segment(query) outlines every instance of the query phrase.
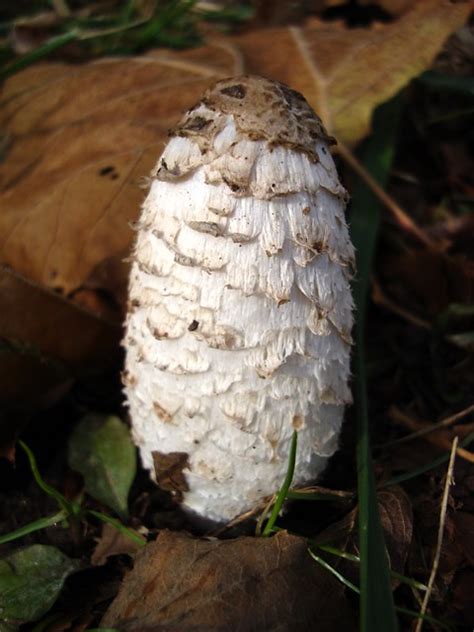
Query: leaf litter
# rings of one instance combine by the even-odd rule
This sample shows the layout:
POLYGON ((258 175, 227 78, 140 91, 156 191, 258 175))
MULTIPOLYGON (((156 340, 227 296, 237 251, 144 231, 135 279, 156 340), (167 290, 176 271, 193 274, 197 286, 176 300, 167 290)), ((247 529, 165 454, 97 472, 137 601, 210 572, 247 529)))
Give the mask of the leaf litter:
MULTIPOLYGON (((469 407, 474 373, 471 347, 453 344, 453 338, 473 331, 472 314, 452 307, 472 303, 472 234, 469 230, 470 157, 465 140, 469 117, 442 123, 458 97, 432 86, 429 95, 441 95, 434 115, 422 82, 406 85, 431 65, 447 36, 464 23, 468 14, 467 3, 424 0, 387 23, 354 29, 313 17, 296 26, 257 30, 250 28, 235 37, 217 36, 206 46, 180 52, 149 50, 142 57, 99 60, 72 67, 57 61, 38 64, 8 79, 2 91, 2 127, 6 132, 0 174, 2 204, 7 210, 0 222, 3 297, 9 307, 0 321, 5 348, 0 355, 0 373, 10 387, 4 424, 6 446, 18 432, 11 420, 21 417, 46 475, 62 492, 77 497, 82 484, 65 464, 64 446, 72 425, 89 412, 124 415, 119 396, 110 407, 99 380, 88 394, 96 375, 119 370, 120 356, 116 356, 126 292, 127 255, 146 177, 165 142, 167 130, 210 81, 246 70, 274 77, 303 92, 342 142, 353 147, 369 133, 373 109, 405 86, 405 108, 388 190, 424 231, 444 245, 438 252, 425 249, 391 221, 383 221, 375 271, 384 300, 372 302, 368 314, 367 364, 373 438, 378 502, 392 572, 391 581, 396 603, 418 609, 404 579, 427 583, 435 549, 445 465, 428 471, 398 487, 380 488, 395 475, 422 467, 446 452, 446 444, 429 445, 423 437, 390 449, 389 443, 410 432, 391 422, 387 411, 394 403, 408 418, 433 423, 469 407), (47 460, 42 427, 63 428, 53 442, 63 454, 52 464, 47 460), (461 168, 453 168, 452 155, 460 156, 461 168), (417 318, 430 324, 425 331, 416 324, 417 318), (39 317, 23 320, 25 312, 39 317)), ((351 498, 355 483, 353 413, 350 409, 339 450, 321 484, 347 494, 345 500, 295 501, 276 524, 300 536, 283 533, 264 539, 234 536, 252 527, 246 522, 223 534, 225 541, 187 536, 194 527, 179 517, 170 496, 152 486, 140 470, 127 503, 123 493, 118 505, 86 484, 85 509, 94 517, 117 508, 129 527, 158 538, 139 553, 103 623, 125 629, 190 629, 201 620, 212 629, 268 629, 309 629, 317 620, 324 629, 356 629, 357 602, 348 589, 308 556, 307 542, 329 541, 338 552, 358 555, 357 506, 351 498)), ((460 625, 474 624, 468 594, 474 577, 470 531, 474 509, 472 464, 456 460, 456 486, 450 490, 440 562, 428 608, 430 614, 460 625)), ((96 626, 119 585, 136 545, 113 526, 86 519, 81 537, 72 545, 66 532, 56 542, 71 555, 93 565, 70 578, 79 589, 98 587, 84 602, 83 616, 96 626)), ((318 554, 357 586, 358 564, 318 549, 318 554)), ((70 606, 69 579, 59 601, 72 629, 79 629, 80 612, 70 606)), ((10 511, 21 513, 15 496, 28 480, 22 465, 4 491, 13 493, 10 511)), ((59 529, 52 527, 28 536, 30 543, 47 543, 59 529)), ((472 415, 455 422, 449 436, 467 436, 472 415)), ((444 48, 442 72, 466 66, 448 61, 453 53, 444 48)), ((35 503, 22 523, 48 514, 35 503)), ((345 170, 346 185, 352 189, 355 175, 345 170)), ((89 469, 84 460, 85 476, 102 478, 89 469)), ((111 451, 120 463, 123 447, 111 451)), ((411 620, 404 616, 400 620, 402 627, 411 620)))

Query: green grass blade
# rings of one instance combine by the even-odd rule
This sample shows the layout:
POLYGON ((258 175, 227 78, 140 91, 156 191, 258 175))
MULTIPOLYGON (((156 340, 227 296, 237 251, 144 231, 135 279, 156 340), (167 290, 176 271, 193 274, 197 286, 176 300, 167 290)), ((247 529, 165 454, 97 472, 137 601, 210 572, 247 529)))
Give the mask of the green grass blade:
MULTIPOLYGON (((312 551, 312 549, 308 547, 308 551, 311 557, 325 569, 335 576, 338 580, 352 591, 359 595, 361 594, 361 590, 345 577, 335 568, 312 551)), ((416 619, 421 619, 447 630, 451 629, 448 625, 429 615, 422 615, 421 613, 402 607, 394 606, 395 611, 406 615, 416 619)), ((386 628, 382 628, 383 632, 385 632, 386 628)))
POLYGON ((423 615, 419 612, 409 609, 402 607, 397 607, 394 609, 401 614, 404 614, 415 619, 421 619, 425 621, 448 631, 452 629, 450 626, 437 619, 436 618, 426 614, 423 615))
POLYGON ((273 528, 289 491, 293 478, 296 460, 297 442, 297 431, 294 431, 293 434, 290 447, 288 468, 285 479, 276 499, 269 519, 266 524, 262 534, 263 537, 267 537, 273 532, 273 528))
POLYGON ((41 518, 0 537, 0 544, 2 544, 18 539, 36 531, 55 525, 67 519, 68 515, 62 508, 59 512, 51 516, 41 518))
POLYGON ((75 512, 74 511, 72 506, 60 492, 45 482, 38 469, 35 456, 29 447, 20 439, 19 444, 25 452, 27 456, 33 476, 37 484, 46 494, 55 499, 60 507, 67 515, 72 517, 75 512))
MULTIPOLYGON (((359 556, 343 551, 331 546, 313 543, 313 546, 315 546, 321 550, 336 556, 359 564, 360 560, 359 556)), ((392 578, 397 580, 418 590, 427 591, 428 587, 424 584, 413 579, 405 576, 395 571, 391 570, 390 573, 392 578)))
POLYGON ((141 546, 146 546, 146 540, 144 537, 129 529, 118 520, 112 517, 94 510, 90 510, 87 512, 102 521, 110 524, 121 533, 136 543, 141 546))
POLYGON ((354 592, 360 594, 360 589, 351 582, 340 573, 332 566, 312 551, 309 547, 308 551, 312 558, 317 562, 324 568, 332 574, 342 583, 354 592))
MULTIPOLYGON (((389 567, 377 502, 369 434, 368 407, 366 388, 365 357, 365 325, 370 278, 380 222, 381 204, 365 184, 359 181, 354 192, 351 213, 351 234, 357 255, 357 276, 354 286, 354 297, 357 310, 355 333, 356 344, 355 357, 355 398, 358 424, 357 449, 359 518, 360 580, 360 632, 395 632, 398 628, 390 583, 389 567)), ((401 97, 396 97, 376 111, 374 119, 374 135, 367 141, 362 158, 364 165, 382 187, 386 183, 394 154, 395 137, 401 104, 401 97)))
POLYGON ((78 38, 78 33, 75 29, 68 32, 57 36, 50 39, 41 46, 23 55, 23 56, 7 65, 4 69, 0 71, 0 80, 3 80, 21 70, 29 66, 39 60, 47 56, 55 50, 75 40, 78 38))

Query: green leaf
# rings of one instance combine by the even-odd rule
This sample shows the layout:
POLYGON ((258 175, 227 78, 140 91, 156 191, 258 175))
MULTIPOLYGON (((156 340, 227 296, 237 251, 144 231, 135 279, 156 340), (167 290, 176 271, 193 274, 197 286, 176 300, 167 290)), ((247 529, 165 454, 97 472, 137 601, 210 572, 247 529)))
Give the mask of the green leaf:
POLYGON ((67 577, 78 569, 79 565, 77 561, 71 560, 55 547, 37 544, 17 550, 8 556, 0 560, 0 615, 5 622, 28 622, 36 620, 47 612, 57 599, 67 577))
MULTIPOLYGON (((398 628, 390 582, 389 566, 377 502, 370 443, 366 381, 365 350, 365 333, 368 291, 370 286, 370 277, 380 223, 381 209, 380 202, 362 181, 358 181, 354 191, 350 218, 352 239, 357 255, 357 277, 353 287, 357 318, 355 330, 356 347, 355 354, 355 399, 358 425, 357 436, 357 457, 358 479, 360 571, 360 632, 395 632, 398 628)), ((384 186, 387 180, 394 153, 395 135, 400 110, 401 100, 399 95, 376 110, 374 121, 374 133, 365 146, 362 158, 364 165, 377 182, 384 186)))
POLYGON ((70 440, 69 447, 69 463, 71 468, 81 473, 84 478, 86 491, 93 497, 112 509, 123 519, 128 516, 128 494, 136 472, 136 451, 131 439, 128 428, 118 417, 89 414, 77 426, 70 440))

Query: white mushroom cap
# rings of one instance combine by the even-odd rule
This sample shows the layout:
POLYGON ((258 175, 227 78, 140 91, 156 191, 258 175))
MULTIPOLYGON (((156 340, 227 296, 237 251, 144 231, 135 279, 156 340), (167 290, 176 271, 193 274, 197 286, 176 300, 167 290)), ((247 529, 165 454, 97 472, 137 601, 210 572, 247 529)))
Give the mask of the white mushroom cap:
POLYGON ((285 475, 292 432, 297 428, 299 436, 294 485, 315 480, 336 448, 344 407, 351 398, 348 384, 353 304, 349 284, 354 255, 344 216, 346 193, 339 180, 328 146, 330 142, 319 119, 301 95, 280 83, 257 77, 245 76, 218 82, 206 92, 202 100, 185 114, 160 158, 141 215, 130 281, 130 304, 125 341, 127 352, 125 381, 134 434, 144 464, 162 487, 180 491, 183 506, 208 519, 227 522, 278 490, 285 475))

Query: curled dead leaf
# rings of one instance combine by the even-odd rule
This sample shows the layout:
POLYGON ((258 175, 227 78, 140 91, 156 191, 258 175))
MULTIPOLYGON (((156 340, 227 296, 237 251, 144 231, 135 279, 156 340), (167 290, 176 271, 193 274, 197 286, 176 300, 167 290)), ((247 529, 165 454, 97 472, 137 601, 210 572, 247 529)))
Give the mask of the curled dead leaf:
POLYGON ((100 566, 104 565, 109 557, 123 554, 132 556, 140 549, 140 545, 129 537, 123 534, 110 524, 104 523, 102 526, 102 531, 91 557, 91 564, 95 566, 100 566))
MULTIPOLYGON (((377 497, 380 516, 389 558, 391 570, 404 574, 407 559, 413 535, 413 513, 410 499, 401 487, 395 486, 378 492, 377 497)), ((329 544, 347 552, 358 555, 358 529, 357 525, 358 511, 356 507, 341 520, 333 524, 317 536, 316 542, 320 544, 329 544)), ((358 567, 353 563, 340 559, 336 561, 336 565, 342 574, 358 583, 358 567)), ((334 562, 335 557, 330 560, 334 562)))
POLYGON ((399 485, 394 487, 384 490, 378 492, 377 496, 381 522, 384 532, 385 540, 390 559, 390 563, 391 569, 403 574, 413 535, 413 513, 411 503, 409 497, 399 485))
POLYGON ((0 376, 2 383, 0 391, 0 402, 3 408, 25 411, 48 403, 52 391, 59 389, 61 384, 68 384, 73 377, 89 374, 112 367, 120 358, 119 342, 121 335, 120 322, 111 322, 77 306, 68 300, 31 282, 7 268, 0 267, 0 302, 2 306, 0 313, 0 376))
POLYGON ((134 569, 125 578, 119 593, 102 621, 102 627, 117 627, 125 632, 142 632, 160 629, 169 632, 184 632, 199 630, 210 632, 260 632, 267 630, 282 632, 314 630, 324 632, 354 630, 354 615, 344 594, 344 587, 309 557, 306 540, 280 531, 273 539, 244 537, 235 540, 197 539, 182 533, 162 531, 156 541, 148 545, 137 554, 134 569))

